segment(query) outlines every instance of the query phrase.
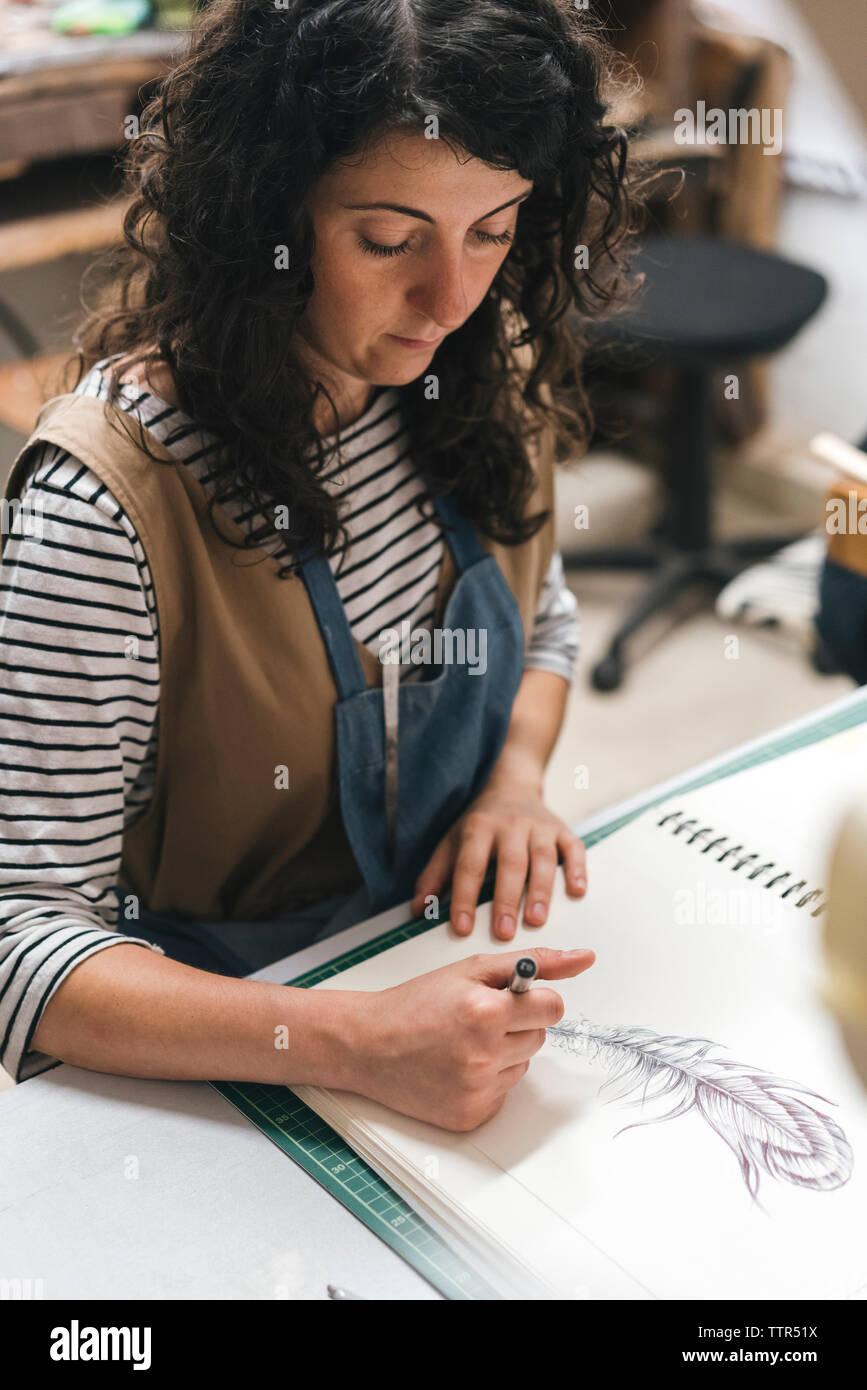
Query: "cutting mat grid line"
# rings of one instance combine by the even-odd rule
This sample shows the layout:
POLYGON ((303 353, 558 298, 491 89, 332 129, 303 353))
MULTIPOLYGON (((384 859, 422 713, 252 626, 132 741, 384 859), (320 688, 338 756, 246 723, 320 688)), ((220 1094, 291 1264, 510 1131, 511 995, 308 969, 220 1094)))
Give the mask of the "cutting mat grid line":
MULTIPOLYGON (((326 1124, 287 1087, 249 1083, 211 1082, 212 1086, 443 1294, 450 1299, 489 1300, 499 1297, 405 1201, 326 1124)), ((867 689, 863 698, 805 727, 777 738, 685 782, 676 793, 686 793, 867 722, 867 689)), ((448 899, 444 899, 436 916, 418 918, 390 929, 378 937, 286 982, 290 986, 308 988, 449 920, 448 899)), ((583 840, 588 849, 675 793, 668 791, 587 834, 583 840)), ((479 904, 490 900, 487 893, 479 898, 479 904)))
POLYGON ((218 1082, 211 1085, 348 1209, 448 1298, 455 1300, 491 1300, 498 1296, 419 1216, 410 1205, 379 1177, 341 1138, 287 1088, 249 1083, 218 1082))

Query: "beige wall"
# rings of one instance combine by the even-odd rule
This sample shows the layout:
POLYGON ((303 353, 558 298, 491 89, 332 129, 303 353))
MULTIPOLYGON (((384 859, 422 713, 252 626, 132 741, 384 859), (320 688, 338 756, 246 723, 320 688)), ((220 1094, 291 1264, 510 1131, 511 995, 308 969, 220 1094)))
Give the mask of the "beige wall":
POLYGON ((867 7, 864 0, 793 0, 794 6, 810 27, 825 51, 849 96, 867 124, 867 83, 865 79, 865 57, 867 53, 867 7))

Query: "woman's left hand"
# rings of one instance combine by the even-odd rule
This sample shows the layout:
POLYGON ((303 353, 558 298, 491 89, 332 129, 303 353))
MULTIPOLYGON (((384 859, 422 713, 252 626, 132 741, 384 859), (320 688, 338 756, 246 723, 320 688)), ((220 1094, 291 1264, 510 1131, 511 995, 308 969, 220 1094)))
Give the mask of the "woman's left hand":
POLYGON ((495 935, 505 940, 514 937, 520 900, 527 885, 523 924, 536 927, 546 922, 558 860, 558 848, 562 853, 567 893, 576 898, 586 893, 586 862, 584 844, 563 821, 545 807, 539 786, 508 781, 488 785, 441 841, 417 880, 412 912, 422 913, 427 895, 440 895, 452 876, 450 920, 458 934, 471 934, 479 891, 487 873, 492 853, 496 854, 497 866, 491 919, 495 935))

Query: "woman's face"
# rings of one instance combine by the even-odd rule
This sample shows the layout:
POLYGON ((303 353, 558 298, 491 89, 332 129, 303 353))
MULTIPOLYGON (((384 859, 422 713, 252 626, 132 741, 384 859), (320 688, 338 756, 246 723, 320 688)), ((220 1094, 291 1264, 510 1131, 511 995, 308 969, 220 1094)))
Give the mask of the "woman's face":
POLYGON ((460 327, 483 300, 507 254, 515 230, 519 204, 534 188, 515 171, 496 171, 474 158, 458 160, 445 143, 413 133, 384 136, 362 164, 338 166, 322 177, 306 204, 314 225, 315 247, 311 265, 316 287, 298 328, 306 355, 329 375, 345 399, 363 399, 367 385, 404 385, 425 371, 443 337, 460 327))

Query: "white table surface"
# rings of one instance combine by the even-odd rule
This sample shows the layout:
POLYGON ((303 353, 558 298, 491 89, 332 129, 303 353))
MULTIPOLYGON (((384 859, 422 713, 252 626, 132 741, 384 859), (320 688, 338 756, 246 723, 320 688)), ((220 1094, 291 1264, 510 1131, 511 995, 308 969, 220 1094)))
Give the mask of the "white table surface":
MULTIPOLYGON (((441 1299, 438 1292, 206 1083, 136 1079, 94 1072, 63 1064, 0 1093, 0 1278, 41 1279, 45 1299, 322 1299, 328 1283, 341 1285, 368 1299, 441 1299)), ((411 916, 408 902, 254 974, 251 978, 284 981, 411 916)), ((579 834, 669 794, 694 777, 768 741, 767 734, 575 826, 579 834)), ((772 734, 789 733, 864 697, 858 690, 772 734)))

